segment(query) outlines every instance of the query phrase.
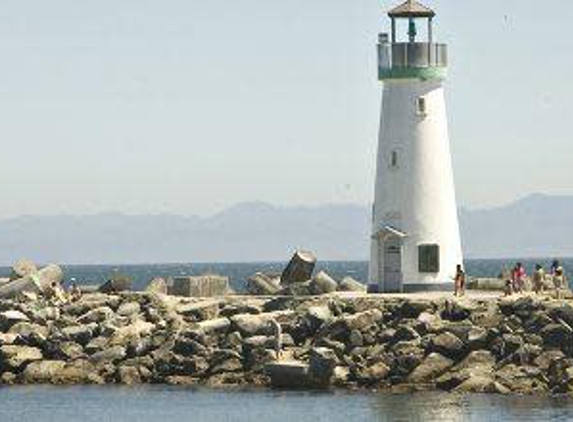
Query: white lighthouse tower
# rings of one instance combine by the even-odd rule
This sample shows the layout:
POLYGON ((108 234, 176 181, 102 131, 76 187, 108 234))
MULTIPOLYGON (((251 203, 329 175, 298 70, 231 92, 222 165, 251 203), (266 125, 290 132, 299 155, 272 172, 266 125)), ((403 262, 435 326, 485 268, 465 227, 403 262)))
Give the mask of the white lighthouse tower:
POLYGON ((369 275, 371 284, 380 292, 442 291, 452 289, 456 266, 463 263, 449 143, 443 83, 447 73, 447 45, 434 43, 433 28, 434 11, 414 0, 410 0, 390 11, 391 35, 383 34, 379 35, 379 78, 383 83, 383 96, 375 194, 369 275), (423 21, 427 37, 426 41, 419 41, 417 24, 423 21), (398 40, 397 29, 407 25, 407 40, 398 40))

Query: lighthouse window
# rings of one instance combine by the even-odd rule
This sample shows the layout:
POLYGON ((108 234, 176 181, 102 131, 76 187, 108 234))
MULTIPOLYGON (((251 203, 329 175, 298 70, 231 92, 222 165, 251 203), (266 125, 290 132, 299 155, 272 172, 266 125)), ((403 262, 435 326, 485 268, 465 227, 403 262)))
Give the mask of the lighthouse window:
POLYGON ((397 150, 392 150, 390 156, 390 168, 395 169, 399 168, 399 154, 397 150))
POLYGON ((439 245, 429 245, 420 245, 418 249, 419 267, 419 273, 438 273, 440 270, 440 260, 439 245))
POLYGON ((425 116, 427 113, 427 103, 426 98, 422 97, 418 97, 416 103, 416 110, 417 114, 421 116, 425 116))

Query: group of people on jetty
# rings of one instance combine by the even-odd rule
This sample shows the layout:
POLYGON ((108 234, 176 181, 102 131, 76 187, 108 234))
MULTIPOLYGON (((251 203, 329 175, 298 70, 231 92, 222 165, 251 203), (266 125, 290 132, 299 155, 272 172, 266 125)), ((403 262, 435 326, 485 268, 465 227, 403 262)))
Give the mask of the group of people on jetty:
MULTIPOLYGON (((521 262, 517 262, 511 270, 504 268, 501 273, 500 277, 504 283, 504 292, 506 296, 522 293, 526 291, 532 291, 538 294, 542 294, 547 291, 555 291, 557 298, 561 298, 562 292, 567 288, 568 280, 565 274, 564 268, 558 260, 553 260, 548 274, 542 265, 536 264, 531 278, 528 277, 525 267, 521 262)), ((456 271, 454 296, 463 296, 465 293, 466 275, 463 269, 462 265, 458 265, 456 271)))

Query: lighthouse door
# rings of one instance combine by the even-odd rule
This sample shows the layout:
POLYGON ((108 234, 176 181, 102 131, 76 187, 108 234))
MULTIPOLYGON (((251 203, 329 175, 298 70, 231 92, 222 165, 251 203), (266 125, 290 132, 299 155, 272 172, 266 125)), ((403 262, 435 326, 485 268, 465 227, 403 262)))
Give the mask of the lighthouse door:
POLYGON ((383 276, 384 284, 384 290, 387 292, 402 292, 403 277, 402 272, 402 239, 398 236, 389 236, 384 240, 382 250, 384 255, 383 258, 384 267, 383 268, 384 272, 383 276))

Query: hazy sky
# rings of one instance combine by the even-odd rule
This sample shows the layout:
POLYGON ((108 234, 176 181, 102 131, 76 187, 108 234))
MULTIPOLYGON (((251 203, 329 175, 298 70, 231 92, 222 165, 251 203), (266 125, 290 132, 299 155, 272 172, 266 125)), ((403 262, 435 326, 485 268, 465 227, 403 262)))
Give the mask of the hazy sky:
MULTIPOLYGON (((279 204, 315 204, 329 202, 370 202, 372 197, 381 90, 376 78, 376 34, 388 27, 383 11, 396 2, 333 0, 3 0, 0 10, 0 217, 25 214, 90 213, 102 212, 208 214, 240 201, 261 200, 279 204)), ((573 194, 573 105, 573 34, 569 33, 573 4, 570 0, 554 0, 550 6, 557 16, 543 15, 546 2, 529 0, 475 1, 429 0, 425 3, 436 9, 439 40, 450 44, 451 77, 446 88, 459 204, 476 208, 503 203, 532 192, 573 194)))

